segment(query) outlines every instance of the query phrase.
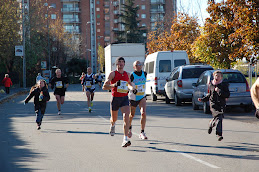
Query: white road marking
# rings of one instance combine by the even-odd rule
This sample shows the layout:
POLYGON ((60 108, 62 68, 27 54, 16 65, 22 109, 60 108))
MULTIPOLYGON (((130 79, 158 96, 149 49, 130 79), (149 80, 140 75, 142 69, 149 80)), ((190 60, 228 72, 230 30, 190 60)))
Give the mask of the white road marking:
MULTIPOLYGON (((198 162, 211 168, 221 168, 217 166, 209 163, 193 156, 183 152, 176 149, 171 149, 171 150, 180 154, 185 157, 189 158, 190 159, 198 162)), ((108 122, 110 121, 105 118, 99 115, 98 116, 98 117, 108 122)), ((134 132, 131 133, 135 135, 138 136, 138 134, 134 132)))

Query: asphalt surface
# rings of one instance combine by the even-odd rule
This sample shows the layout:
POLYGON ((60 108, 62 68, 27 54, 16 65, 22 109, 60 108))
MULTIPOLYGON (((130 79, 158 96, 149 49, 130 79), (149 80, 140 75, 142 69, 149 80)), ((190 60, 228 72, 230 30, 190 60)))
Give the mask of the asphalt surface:
POLYGON ((94 101, 93 112, 89 113, 86 106, 86 97, 82 94, 80 85, 70 85, 66 94, 66 99, 65 103, 62 107, 62 115, 58 117, 55 99, 51 91, 51 99, 48 103, 41 130, 36 129, 35 117, 32 100, 28 105, 23 105, 23 101, 26 95, 19 95, 0 104, 0 171, 103 171, 195 171, 199 172, 216 171, 258 171, 259 165, 259 120, 253 116, 253 112, 249 113, 244 113, 242 109, 236 108, 225 114, 225 118, 223 122, 224 138, 220 143, 215 136, 215 129, 210 135, 207 133, 208 125, 211 115, 203 114, 202 110, 193 111, 190 102, 177 107, 173 104, 166 104, 162 99, 152 103, 148 98, 147 105, 147 124, 145 130, 149 140, 140 140, 138 136, 140 132, 140 116, 138 110, 133 121, 133 137, 131 138, 132 146, 125 148, 121 147, 123 135, 122 124, 122 117, 120 114, 116 125, 116 134, 112 138, 109 134, 109 102, 111 97, 111 93, 97 89, 94 101))

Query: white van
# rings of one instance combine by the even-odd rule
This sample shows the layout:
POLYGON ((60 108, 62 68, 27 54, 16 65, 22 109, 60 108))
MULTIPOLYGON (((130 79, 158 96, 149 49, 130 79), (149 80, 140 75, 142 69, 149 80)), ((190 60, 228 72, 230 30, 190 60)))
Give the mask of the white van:
POLYGON ((144 71, 147 72, 146 93, 147 95, 151 95, 152 100, 155 101, 157 100, 157 96, 159 95, 164 96, 165 94, 164 87, 166 83, 166 79, 170 74, 175 67, 187 64, 190 64, 188 56, 186 52, 187 51, 181 51, 177 50, 172 52, 170 51, 162 51, 153 53, 147 56, 144 63, 144 71))

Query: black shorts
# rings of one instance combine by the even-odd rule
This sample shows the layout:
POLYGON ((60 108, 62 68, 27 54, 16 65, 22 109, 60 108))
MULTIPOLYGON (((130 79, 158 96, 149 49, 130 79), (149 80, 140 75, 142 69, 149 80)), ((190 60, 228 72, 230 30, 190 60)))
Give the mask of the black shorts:
POLYGON ((116 111, 120 109, 118 108, 125 106, 129 106, 129 101, 128 96, 123 96, 125 97, 112 97, 112 98, 111 102, 110 107, 112 110, 112 111, 116 111))
POLYGON ((139 104, 141 100, 145 98, 146 100, 146 96, 141 99, 137 101, 131 100, 130 101, 130 106, 137 107, 139 104))
POLYGON ((54 95, 65 96, 65 89, 55 89, 54 94, 54 95))

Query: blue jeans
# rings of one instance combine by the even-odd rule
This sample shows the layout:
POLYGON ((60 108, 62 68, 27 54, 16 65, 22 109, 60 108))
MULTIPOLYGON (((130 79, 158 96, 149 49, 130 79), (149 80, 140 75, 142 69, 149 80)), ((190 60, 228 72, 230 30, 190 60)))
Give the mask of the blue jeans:
POLYGON ((37 124, 41 124, 44 114, 41 112, 41 109, 39 109, 35 111, 36 115, 36 122, 37 124))

